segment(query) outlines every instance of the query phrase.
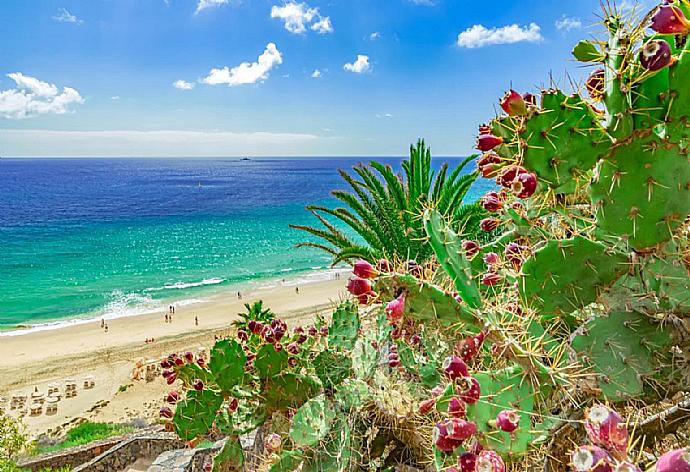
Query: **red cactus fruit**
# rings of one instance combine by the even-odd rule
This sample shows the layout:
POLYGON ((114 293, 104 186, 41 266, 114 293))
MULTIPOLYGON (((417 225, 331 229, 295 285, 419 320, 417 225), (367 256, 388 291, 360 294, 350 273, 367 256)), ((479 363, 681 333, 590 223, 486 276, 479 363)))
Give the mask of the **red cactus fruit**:
POLYGON ((288 364, 290 367, 294 367, 297 366, 297 359, 294 357, 289 357, 288 360, 288 364))
POLYGON ((232 398, 228 405, 228 410, 231 412, 236 412, 239 406, 239 402, 237 398, 232 398))
POLYGON ((275 433, 269 433, 264 439, 264 447, 267 451, 272 453, 280 450, 282 445, 282 440, 279 434, 275 433))
POLYGON ((368 293, 372 290, 372 285, 370 280, 359 277, 352 277, 348 282, 347 286, 347 290, 353 295, 357 296, 368 293))
POLYGON ((511 185, 511 189, 514 195, 519 198, 528 198, 532 196, 535 192, 537 187, 537 179, 535 174, 527 172, 525 172, 517 175, 511 185))
POLYGON ((496 218, 486 218, 481 220, 479 225, 481 230, 484 231, 489 232, 493 231, 499 226, 500 222, 500 220, 496 218))
POLYGON ((447 411, 450 416, 458 418, 462 418, 466 417, 466 404, 462 400, 457 397, 452 397, 448 403, 447 411))
POLYGON ((387 303, 385 310, 386 315, 388 320, 394 323, 398 321, 403 317, 405 310, 405 301, 406 297, 404 291, 395 299, 387 303))
POLYGON ((522 95, 525 102, 528 107, 536 107, 537 105, 537 100, 536 96, 528 92, 522 95))
POLYGON ((477 149, 483 152, 487 152, 493 149, 503 143, 503 138, 496 136, 492 134, 481 134, 477 139, 477 149))
POLYGON ((643 67, 650 71, 657 71, 669 66, 674 62, 674 59, 669 44, 664 40, 650 40, 644 44, 640 52, 640 62, 643 67))
POLYGON ((488 265, 495 265, 499 263, 499 255, 493 252, 489 252, 485 254, 483 258, 484 262, 488 265))
POLYGON ((204 384, 202 380, 200 379, 196 379, 193 384, 193 388, 198 391, 200 391, 204 389, 204 384))
POLYGON ((471 452, 464 452, 458 456, 458 463, 461 472, 476 472, 477 455, 471 452))
POLYGON ((607 451, 597 446, 586 445, 584 446, 579 446, 571 455, 571 461, 574 471, 579 472, 613 472, 613 460, 607 451))
POLYGON ((586 88, 589 95, 592 100, 597 101, 601 101, 604 95, 605 91, 605 69, 597 69, 591 73, 589 77, 586 82, 586 88))
POLYGON ((274 348, 275 352, 281 352, 283 349, 283 345, 279 342, 276 341, 274 344, 274 348))
POLYGON ((242 342, 246 342, 248 339, 248 333, 244 330, 238 330, 237 334, 237 338, 242 342))
POLYGON ((512 185, 518 175, 529 172, 523 167, 518 165, 512 165, 507 167, 501 171, 496 180, 498 184, 506 188, 512 188, 512 185))
POLYGON ((480 202, 481 206, 486 210, 490 212, 495 212, 500 211, 503 205, 496 191, 491 191, 481 197, 480 202))
POLYGON ((658 33, 665 34, 672 34, 687 35, 690 31, 690 23, 686 18, 682 11, 676 6, 672 5, 660 5, 651 20, 651 28, 658 33))
POLYGON ((522 264, 524 255, 527 250, 525 247, 518 244, 514 242, 512 242, 505 246, 504 254, 508 262, 512 264, 518 270, 522 264))
POLYGON ((487 153, 482 156, 477 162, 477 166, 483 177, 490 178, 496 176, 502 167, 503 161, 500 156, 494 153, 487 153))
POLYGON ((396 340, 402 337, 402 331, 400 328, 396 328, 392 330, 390 335, 392 339, 396 340))
POLYGON ((453 355, 445 358, 443 365, 443 369, 445 376, 451 380, 453 380, 464 377, 468 377, 469 373, 467 365, 460 357, 453 355))
POLYGON ((459 471, 456 467, 452 466, 445 468, 444 471, 445 472, 459 472, 459 471))
POLYGON ((478 128, 480 136, 481 135, 486 134, 490 134, 491 132, 491 126, 488 124, 481 124, 478 128))
POLYGON ((436 398, 432 398, 427 400, 422 401, 419 405, 418 410, 420 414, 425 414, 431 411, 435 406, 436 402, 436 398))
POLYGON ((353 273, 355 276, 367 279, 372 279, 378 276, 378 271, 368 261, 360 259, 354 263, 353 269, 353 273))
POLYGON ((504 96, 501 100, 500 103, 501 108, 510 116, 523 116, 527 114, 527 105, 522 95, 515 91, 511 89, 504 96))
POLYGON ((166 402, 172 404, 176 404, 179 399, 179 394, 176 390, 172 390, 167 394, 166 398, 166 402))
POLYGON ((642 471, 639 467, 632 463, 627 461, 625 461, 617 464, 614 470, 614 472, 642 472, 642 471))
POLYGON ((518 427, 520 419, 520 416, 517 411, 513 410, 503 410, 497 415, 496 420, 496 426, 501 430, 505 432, 511 433, 515 431, 518 427))
POLYGON ((440 422, 436 424, 433 430, 432 436, 434 445, 440 450, 444 452, 451 452, 457 447, 461 444, 461 441, 454 440, 448 437, 448 433, 447 428, 445 423, 440 422))
POLYGON ((169 407, 164 407, 161 407, 159 411, 161 417, 169 419, 173 417, 174 415, 172 411, 169 407))
POLYGON ((456 351, 461 358, 466 362, 471 361, 477 355, 482 344, 485 338, 485 332, 481 332, 474 336, 469 336, 459 342, 456 346, 456 351))
POLYGON ((605 405, 599 404, 587 410, 584 423, 585 429, 592 443, 603 447, 610 450, 614 450, 620 452, 625 452, 628 445, 628 431, 624 420, 617 412, 605 405))
POLYGON ((185 364, 185 362, 182 358, 178 357, 176 357, 174 358, 174 362, 177 366, 181 366, 185 364))
POLYGON ((261 335, 266 342, 269 343, 274 343, 276 340, 274 331, 270 326, 266 325, 267 326, 264 326, 262 330, 261 335))
POLYGON ((166 377, 166 382, 168 385, 172 385, 177 379, 177 374, 173 373, 172 374, 166 377))
POLYGON ((317 329, 313 326, 310 326, 308 330, 308 335, 312 337, 316 336, 318 333, 317 329))
POLYGON ((197 360, 197 365, 202 368, 205 368, 206 366, 206 362, 204 358, 199 357, 197 360))
POLYGON ((683 448, 670 451, 660 457, 657 462, 656 467, 656 472, 690 472, 690 448, 683 448))
POLYGON ((185 351, 184 357, 186 362, 192 364, 190 363, 194 363, 194 355, 192 352, 188 351, 186 353, 185 351))
POLYGON ((172 364, 169 359, 163 359, 160 364, 161 368, 166 369, 168 369, 172 367, 172 364))
POLYGON ((482 285, 489 286, 493 286, 495 285, 503 279, 503 277, 499 274, 495 272, 491 271, 489 271, 484 274, 481 281, 482 285))
POLYGON ((386 259, 381 258, 377 263, 376 268, 379 272, 389 273, 393 272, 393 268, 391 263, 386 259))
POLYGON ((163 370, 161 374, 162 376, 163 377, 167 379, 169 376, 174 375, 175 375, 175 372, 172 370, 163 370))
POLYGON ((458 388, 456 389, 456 393, 464 402, 468 404, 472 404, 476 403, 479 399, 481 394, 481 390, 479 382, 475 378, 471 377, 464 377, 458 384, 458 388))
POLYGON ((401 364, 399 360, 400 359, 389 359, 388 364, 389 367, 392 368, 396 368, 400 366, 401 364))
POLYGON ((470 259, 474 257, 480 250, 480 246, 477 242, 470 240, 463 240, 462 243, 462 248, 465 253, 466 257, 470 259))
POLYGON ((289 344, 288 344, 285 349, 287 353, 288 353, 292 355, 297 355, 299 352, 300 348, 298 344, 294 342, 289 344))
POLYGON ((505 472, 506 467, 504 462, 500 455, 494 451, 488 450, 483 450, 478 454, 476 462, 476 472, 505 472))
POLYGON ((422 277, 424 269, 422 265, 418 264, 415 260, 409 260, 405 262, 404 268, 406 272, 416 277, 422 277))
POLYGON ((409 340, 409 344, 413 346, 419 345, 421 341, 421 337, 417 334, 413 334, 415 335, 410 336, 409 340))
POLYGON ((326 326, 321 326, 320 331, 321 336, 327 336, 328 334, 328 327, 326 326))
POLYGON ((463 441, 468 439, 477 433, 477 428, 476 423, 458 418, 451 418, 445 422, 447 435, 451 440, 463 441))

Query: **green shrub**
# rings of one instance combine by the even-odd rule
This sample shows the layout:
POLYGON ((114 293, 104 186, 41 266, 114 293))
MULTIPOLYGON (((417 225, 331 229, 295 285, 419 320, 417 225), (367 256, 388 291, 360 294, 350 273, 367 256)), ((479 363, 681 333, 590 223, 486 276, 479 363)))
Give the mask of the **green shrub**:
POLYGON ((126 425, 105 423, 89 422, 85 422, 68 431, 65 436, 64 441, 54 445, 39 447, 35 452, 38 454, 43 454, 65 449, 90 443, 96 441, 123 434, 133 431, 133 427, 126 425))

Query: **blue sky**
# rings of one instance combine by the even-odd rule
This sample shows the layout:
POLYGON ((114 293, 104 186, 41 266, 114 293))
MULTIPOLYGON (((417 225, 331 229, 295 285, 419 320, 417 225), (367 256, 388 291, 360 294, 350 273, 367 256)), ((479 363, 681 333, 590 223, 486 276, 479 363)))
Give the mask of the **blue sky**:
POLYGON ((589 72, 570 60, 569 51, 578 39, 598 33, 599 0, 496 0, 490 3, 465 0, 309 0, 305 2, 273 0, 4 0, 0 24, 0 156, 254 156, 402 155, 411 141, 424 136, 436 155, 464 155, 471 151, 477 125, 492 116, 498 99, 510 85, 521 91, 534 91, 552 75, 564 84, 567 71, 578 82, 589 72))

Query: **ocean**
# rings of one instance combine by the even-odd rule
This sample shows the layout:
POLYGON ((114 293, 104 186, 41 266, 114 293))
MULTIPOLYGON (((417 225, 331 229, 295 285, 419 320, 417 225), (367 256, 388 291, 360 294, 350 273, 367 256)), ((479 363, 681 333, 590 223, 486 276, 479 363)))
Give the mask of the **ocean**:
MULTIPOLYGON (((287 226, 291 224, 311 224, 315 221, 304 208, 309 203, 335 204, 329 191, 344 187, 336 169, 347 169, 364 159, 323 158, 287 159, 144 159, 0 159, 0 331, 22 326, 37 327, 80 318, 129 316, 161 309, 171 303, 183 304, 204 299, 217 291, 267 285, 280 281, 319 278, 330 266, 330 258, 320 251, 294 247, 307 236, 287 226)), ((457 159, 434 159, 437 166, 443 161, 457 163, 457 159)), ((400 159, 385 159, 396 167, 400 159)))

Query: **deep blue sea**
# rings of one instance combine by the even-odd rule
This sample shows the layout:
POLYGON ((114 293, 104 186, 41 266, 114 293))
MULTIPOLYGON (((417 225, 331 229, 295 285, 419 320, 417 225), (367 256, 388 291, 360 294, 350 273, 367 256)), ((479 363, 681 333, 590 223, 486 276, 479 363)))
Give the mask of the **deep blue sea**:
MULTIPOLYGON (((364 159, 255 159, 247 162, 236 159, 146 159, 0 159, 0 328, 39 324, 83 316, 121 316, 156 309, 170 302, 197 299, 214 291, 272 280, 299 277, 329 268, 330 259, 316 250, 294 248, 306 235, 287 226, 315 222, 304 206, 310 203, 334 204, 329 191, 344 187, 336 169, 347 169, 364 159)), ((455 164, 456 159, 434 159, 437 166, 444 160, 455 164)), ((400 161, 389 159, 395 167, 400 161)))

